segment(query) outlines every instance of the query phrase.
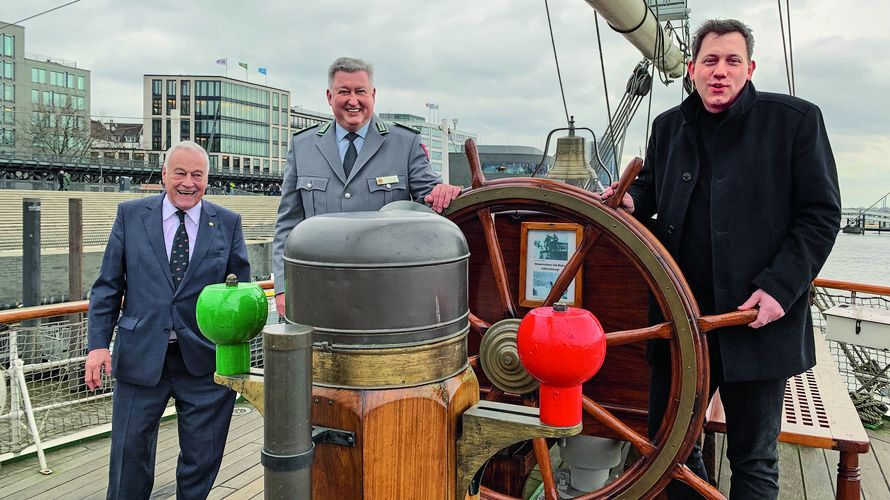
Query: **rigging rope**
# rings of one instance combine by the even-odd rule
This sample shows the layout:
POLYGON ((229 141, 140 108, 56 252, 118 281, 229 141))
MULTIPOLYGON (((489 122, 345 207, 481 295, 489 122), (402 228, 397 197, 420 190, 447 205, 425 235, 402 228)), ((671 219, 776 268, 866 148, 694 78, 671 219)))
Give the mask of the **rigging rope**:
POLYGON ((603 138, 605 147, 611 147, 617 174, 617 162, 618 154, 614 134, 610 133, 613 128, 613 116, 611 112, 610 102, 607 84, 606 73, 604 63, 600 31, 598 21, 598 13, 594 11, 595 28, 602 75, 607 112, 607 132, 603 138))
POLYGON ((550 16, 548 0, 544 0, 551 41, 556 67, 562 99, 566 117, 566 123, 568 124, 570 120, 564 90, 557 54, 551 20, 550 16))
POLYGON ((787 0, 786 5, 788 32, 787 46, 786 47, 785 24, 783 16, 781 0, 777 0, 777 4, 779 13, 780 28, 783 47, 783 54, 785 61, 786 77, 789 94, 793 96, 796 94, 794 78, 793 50, 792 47, 791 30, 790 7, 787 0), (790 55, 790 64, 789 62, 790 55))

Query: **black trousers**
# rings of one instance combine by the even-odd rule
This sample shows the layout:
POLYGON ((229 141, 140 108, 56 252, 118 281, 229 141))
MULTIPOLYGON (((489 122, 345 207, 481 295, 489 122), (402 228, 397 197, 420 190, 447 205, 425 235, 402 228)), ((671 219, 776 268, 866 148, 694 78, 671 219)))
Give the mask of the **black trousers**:
MULTIPOLYGON (((722 379, 722 367, 719 352, 715 342, 710 342, 709 355, 711 363, 710 398, 719 387, 726 418, 727 455, 731 469, 730 499, 775 499, 779 496, 777 439, 781 428, 784 394, 787 378, 746 382, 727 382, 722 379)), ((666 349, 656 349, 652 358, 650 385, 648 424, 650 438, 654 438, 662 421, 667 405, 671 380, 671 367, 666 349)), ((685 484, 675 480, 666 488, 670 500, 702 498, 694 490, 685 484)), ((685 464, 695 473, 707 481, 707 476, 700 447, 697 442, 685 464)))

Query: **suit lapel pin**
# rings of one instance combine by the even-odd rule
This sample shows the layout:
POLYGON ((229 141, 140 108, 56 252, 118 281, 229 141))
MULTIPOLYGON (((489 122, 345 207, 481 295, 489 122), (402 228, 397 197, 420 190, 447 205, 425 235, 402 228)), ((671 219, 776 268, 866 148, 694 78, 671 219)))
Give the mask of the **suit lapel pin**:
POLYGON ((208 224, 210 227, 214 227, 214 225, 215 225, 213 221, 209 221, 208 224))

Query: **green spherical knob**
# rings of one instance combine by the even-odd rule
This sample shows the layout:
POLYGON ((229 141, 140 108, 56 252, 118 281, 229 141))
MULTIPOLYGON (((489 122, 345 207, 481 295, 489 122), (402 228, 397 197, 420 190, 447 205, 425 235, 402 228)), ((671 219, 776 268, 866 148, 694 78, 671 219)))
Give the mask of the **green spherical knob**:
POLYGON ((222 375, 229 375, 248 372, 250 367, 250 358, 249 341, 261 332, 266 322, 268 313, 268 301, 262 288, 256 283, 238 283, 236 276, 232 274, 227 277, 226 283, 208 285, 203 289, 198 298, 196 308, 196 319, 202 334, 217 345, 216 357, 217 363, 217 372, 222 375))

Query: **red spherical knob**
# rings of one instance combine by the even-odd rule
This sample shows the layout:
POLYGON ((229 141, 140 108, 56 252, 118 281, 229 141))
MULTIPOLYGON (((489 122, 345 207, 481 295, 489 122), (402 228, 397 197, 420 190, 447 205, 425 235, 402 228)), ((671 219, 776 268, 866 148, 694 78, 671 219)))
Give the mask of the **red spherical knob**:
POLYGON ((586 310, 558 305, 553 307, 541 307, 530 311, 520 323, 517 340, 518 352, 521 361, 529 373, 541 382, 540 391, 540 418, 543 423, 555 426, 573 426, 581 422, 581 384, 591 378, 601 367, 605 357, 606 341, 602 327, 594 315, 586 310))

